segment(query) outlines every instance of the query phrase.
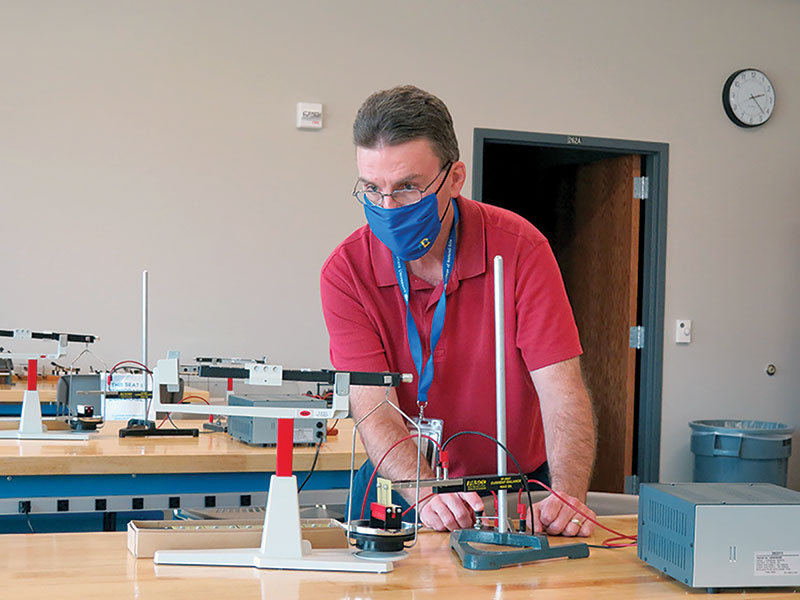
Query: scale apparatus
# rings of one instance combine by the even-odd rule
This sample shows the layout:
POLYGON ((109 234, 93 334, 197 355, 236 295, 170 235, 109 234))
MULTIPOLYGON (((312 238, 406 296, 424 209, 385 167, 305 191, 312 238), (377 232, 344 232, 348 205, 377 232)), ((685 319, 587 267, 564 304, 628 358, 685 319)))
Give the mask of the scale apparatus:
MULTIPOLYGON (((159 360, 153 371, 153 401, 156 411, 175 411, 175 405, 161 402, 162 395, 179 390, 181 373, 209 377, 246 379, 248 383, 259 385, 279 385, 284 381, 297 381, 321 383, 333 386, 333 395, 327 408, 312 408, 279 406, 228 406, 181 405, 180 411, 187 414, 262 417, 278 419, 276 473, 271 475, 261 543, 259 548, 195 550, 167 550, 155 552, 154 563, 161 565, 236 566, 274 569, 384 573, 393 570, 392 557, 374 557, 370 560, 360 557, 355 549, 314 549, 308 541, 302 539, 296 476, 292 474, 293 424, 295 418, 337 419, 349 417, 349 394, 351 385, 383 386, 388 388, 412 381, 412 376, 398 373, 374 373, 319 370, 285 370, 280 366, 257 362, 247 363, 240 367, 223 367, 208 365, 180 366, 178 352, 169 352, 168 358, 159 360)), ((352 492, 352 467, 350 488, 352 492)))

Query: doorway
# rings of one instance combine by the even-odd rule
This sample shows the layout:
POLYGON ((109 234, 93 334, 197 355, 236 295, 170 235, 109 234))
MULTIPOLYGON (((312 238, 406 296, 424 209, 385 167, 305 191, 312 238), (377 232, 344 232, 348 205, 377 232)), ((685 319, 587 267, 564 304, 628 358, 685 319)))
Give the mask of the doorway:
POLYGON ((667 144, 497 130, 475 129, 473 198, 511 210, 531 221, 549 240, 562 272, 583 345, 582 370, 595 406, 598 428, 598 453, 590 490, 637 493, 639 482, 657 481, 659 461, 666 218, 666 176, 668 149, 667 144))

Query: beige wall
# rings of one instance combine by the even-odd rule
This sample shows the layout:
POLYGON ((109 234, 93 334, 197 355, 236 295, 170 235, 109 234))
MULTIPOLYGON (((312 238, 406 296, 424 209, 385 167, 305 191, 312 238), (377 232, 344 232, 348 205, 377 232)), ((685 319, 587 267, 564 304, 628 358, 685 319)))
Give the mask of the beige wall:
MULTIPOLYGON (((327 366, 327 338, 319 308, 318 271, 329 251, 364 219, 349 195, 355 173, 349 127, 358 104, 373 90, 410 81, 439 95, 452 107, 464 159, 471 168, 473 128, 486 127, 656 141, 670 143, 668 258, 664 362, 662 479, 687 480, 691 473, 688 419, 728 417, 763 418, 800 425, 800 204, 798 200, 797 135, 800 130, 800 3, 793 1, 463 1, 411 2, 124 1, 4 1, 0 3, 0 239, 4 252, 0 301, 0 326, 89 332, 103 336, 97 350, 109 360, 140 356, 140 270, 151 270, 151 358, 177 347, 185 355, 263 355, 288 366, 327 366), (773 120, 756 132, 735 128, 723 114, 719 94, 727 74, 748 65, 764 69, 773 80, 778 96, 773 120), (300 132, 294 128, 294 106, 299 100, 324 103, 326 128, 319 132, 300 132), (686 348, 672 343, 675 318, 694 319, 694 342, 686 348), (779 366, 775 378, 763 374, 768 361, 779 366)), ((800 457, 794 456, 790 483, 800 488, 800 457)), ((525 194, 525 174, 509 173, 518 183, 525 194)))

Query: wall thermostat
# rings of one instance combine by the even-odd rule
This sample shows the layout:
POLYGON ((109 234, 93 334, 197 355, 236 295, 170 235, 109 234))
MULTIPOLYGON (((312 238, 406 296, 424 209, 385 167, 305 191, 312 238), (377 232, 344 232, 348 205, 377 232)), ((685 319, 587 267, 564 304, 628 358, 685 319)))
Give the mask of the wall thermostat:
POLYGON ((322 129, 323 109, 322 104, 312 103, 297 103, 296 126, 299 129, 322 129))

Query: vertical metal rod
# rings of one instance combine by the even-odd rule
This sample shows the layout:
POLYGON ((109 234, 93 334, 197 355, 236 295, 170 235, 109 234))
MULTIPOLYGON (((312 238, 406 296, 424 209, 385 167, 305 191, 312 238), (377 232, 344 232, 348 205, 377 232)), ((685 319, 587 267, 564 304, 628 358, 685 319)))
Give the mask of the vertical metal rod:
MULTIPOLYGON (((142 271, 142 359, 142 363, 147 369, 148 351, 148 270, 142 271)), ((142 388, 146 393, 148 390, 148 377, 146 372, 142 372, 142 380, 143 384, 142 388)), ((149 421, 149 401, 144 399, 144 420, 149 421)), ((155 389, 153 393, 155 398, 155 389)))
MULTIPOLYGON (((506 448, 506 392, 504 323, 503 257, 497 254, 494 258, 494 298, 495 320, 495 354, 497 438, 506 448)), ((507 490, 498 490, 498 532, 507 533, 507 490)), ((503 449, 497 446, 497 473, 502 476, 507 474, 507 458, 503 449)))
POLYGON ((148 271, 144 270, 142 274, 142 364, 147 366, 148 354, 148 271))

